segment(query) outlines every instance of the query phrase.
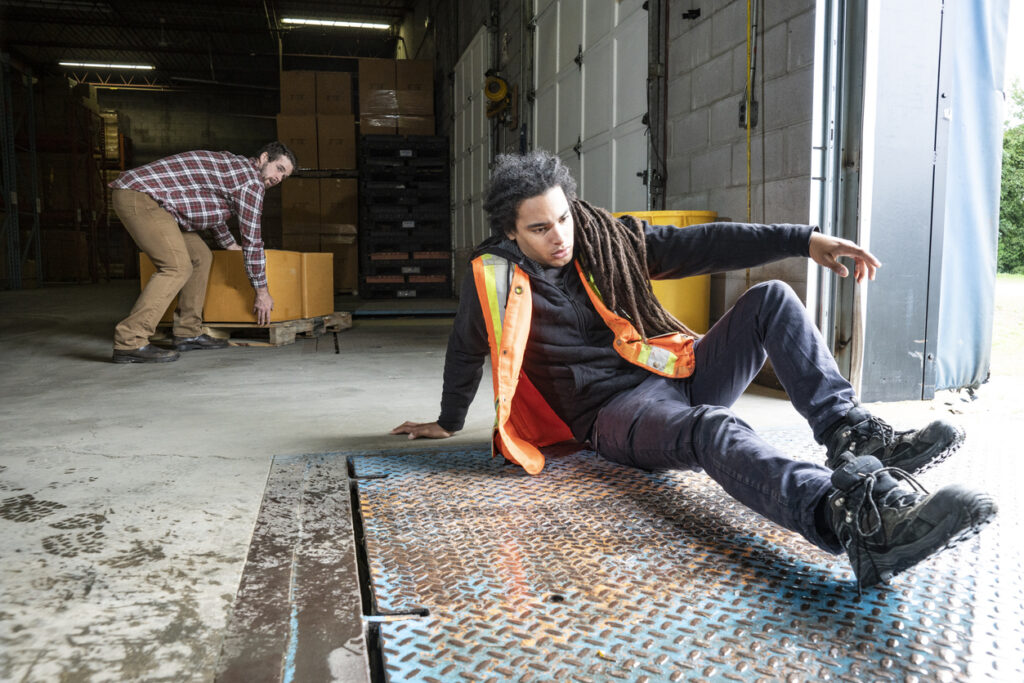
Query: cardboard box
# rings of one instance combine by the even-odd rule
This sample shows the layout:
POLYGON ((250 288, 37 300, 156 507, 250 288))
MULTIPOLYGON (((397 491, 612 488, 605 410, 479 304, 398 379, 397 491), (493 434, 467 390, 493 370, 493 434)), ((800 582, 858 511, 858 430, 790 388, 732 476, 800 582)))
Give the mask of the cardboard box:
POLYGON ((359 63, 359 114, 397 114, 398 108, 396 86, 396 76, 395 59, 360 58, 359 63))
POLYGON ((282 245, 285 250, 303 252, 317 252, 321 251, 320 242, 320 234, 285 234, 282 239, 282 245))
POLYGON ((403 115, 434 116, 433 79, 433 60, 397 60, 396 65, 396 84, 398 113, 403 115))
POLYGON ((321 250, 333 254, 334 291, 345 291, 350 292, 358 289, 358 248, 356 235, 321 235, 321 250))
POLYGON ((281 114, 277 115, 278 140, 290 148, 296 156, 299 168, 319 169, 316 122, 316 114, 281 114))
MULTIPOLYGON (((254 291, 245 269, 242 251, 217 250, 213 252, 214 258, 211 269, 204 310, 204 322, 211 325, 220 322, 256 322, 256 317, 252 310, 254 299, 254 291)), ((270 322, 298 319, 302 315, 301 256, 298 252, 288 251, 266 250, 266 270, 269 292, 274 301, 274 307, 270 316, 270 322)))
POLYGON ((415 116, 399 115, 397 131, 399 135, 421 135, 432 136, 435 132, 435 118, 432 116, 415 116))
MULTIPOLYGON (((320 208, 321 224, 358 224, 358 183, 357 179, 337 178, 325 178, 320 180, 320 208)), ((321 232, 331 232, 326 229, 321 232)))
POLYGON ((308 318, 328 315, 334 312, 334 277, 333 273, 334 257, 332 253, 301 253, 301 280, 302 318, 308 318))
MULTIPOLYGON (((276 322, 333 313, 333 273, 335 257, 332 252, 301 254, 295 251, 265 250, 268 286, 274 305, 270 320, 276 322)), ((254 292, 244 266, 243 251, 218 250, 214 252, 204 308, 204 323, 209 324, 237 322, 256 323, 256 316, 252 311, 254 292)), ((142 253, 140 257, 140 288, 144 286, 156 269, 147 255, 142 253)), ((177 296, 162 317, 163 322, 172 322, 177 302, 177 296)))
POLYGON ((321 236, 356 235, 358 232, 356 224, 326 223, 321 223, 321 236))
POLYGON ((356 144, 355 119, 353 115, 337 114, 317 114, 318 156, 320 169, 356 169, 356 144))
POLYGON ((372 114, 366 115, 360 115, 360 134, 365 135, 392 135, 397 134, 397 115, 372 114))
POLYGON ((281 71, 280 76, 280 91, 281 101, 280 112, 284 114, 315 114, 317 105, 316 71, 281 71))
POLYGON ((320 178, 289 178, 281 184, 281 205, 282 235, 297 234, 316 234, 320 232, 321 215, 320 198, 320 178))
POLYGON ((347 72, 338 72, 318 71, 316 75, 316 112, 323 114, 354 114, 352 102, 353 97, 352 74, 347 72))

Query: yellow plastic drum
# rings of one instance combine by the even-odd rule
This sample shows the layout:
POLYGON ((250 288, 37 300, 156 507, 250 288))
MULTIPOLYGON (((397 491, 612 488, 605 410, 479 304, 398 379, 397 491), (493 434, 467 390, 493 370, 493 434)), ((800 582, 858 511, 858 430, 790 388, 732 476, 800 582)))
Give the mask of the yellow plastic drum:
MULTIPOLYGON (((702 275, 675 280, 652 280, 652 288, 657 298, 668 311, 697 333, 704 333, 708 330, 710 314, 710 275, 702 275)), ((712 211, 628 211, 616 213, 616 217, 627 214, 656 225, 673 225, 682 228, 687 226, 713 222, 717 219, 717 213, 712 211)))

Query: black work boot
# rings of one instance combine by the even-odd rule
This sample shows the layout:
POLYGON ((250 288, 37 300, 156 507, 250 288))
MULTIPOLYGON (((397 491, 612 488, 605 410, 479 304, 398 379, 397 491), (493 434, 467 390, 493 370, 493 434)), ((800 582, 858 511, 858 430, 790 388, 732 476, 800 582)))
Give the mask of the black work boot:
POLYGON ((972 491, 960 485, 951 485, 929 494, 910 476, 897 470, 883 467, 879 460, 871 456, 852 457, 831 475, 833 490, 829 495, 828 502, 833 530, 846 552, 857 579, 859 589, 885 582, 930 556, 972 537, 996 515, 996 504, 989 495, 972 491), (895 476, 906 479, 916 490, 900 487, 895 476))
POLYGON ((176 351, 223 349, 229 346, 228 340, 214 337, 207 334, 202 334, 192 337, 184 337, 174 336, 173 341, 176 351))
POLYGON ((174 350, 164 349, 151 344, 147 344, 136 349, 122 350, 114 349, 112 355, 112 361, 115 363, 148 363, 171 362, 176 361, 179 357, 179 353, 174 350))
POLYGON ((824 440, 827 450, 827 466, 835 470, 843 465, 841 455, 845 452, 855 456, 870 455, 876 457, 886 467, 894 467, 909 473, 920 473, 947 459, 958 449, 965 439, 964 430, 943 420, 934 421, 922 429, 897 432, 885 422, 858 406, 854 406, 824 440))

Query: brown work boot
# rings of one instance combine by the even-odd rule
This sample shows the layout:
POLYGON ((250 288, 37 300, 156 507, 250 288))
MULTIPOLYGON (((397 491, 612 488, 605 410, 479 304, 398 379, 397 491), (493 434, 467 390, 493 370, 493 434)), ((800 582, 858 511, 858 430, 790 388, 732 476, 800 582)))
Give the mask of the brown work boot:
POLYGON ((180 355, 177 351, 163 348, 150 344, 134 349, 123 350, 113 349, 112 361, 116 363, 150 363, 169 362, 177 360, 180 355))

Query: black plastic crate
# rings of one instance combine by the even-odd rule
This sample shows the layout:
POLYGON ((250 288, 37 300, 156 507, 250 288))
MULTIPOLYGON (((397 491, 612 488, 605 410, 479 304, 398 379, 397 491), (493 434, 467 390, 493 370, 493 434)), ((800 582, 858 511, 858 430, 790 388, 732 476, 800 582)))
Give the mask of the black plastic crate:
POLYGON ((367 258, 362 265, 362 271, 364 275, 387 275, 424 276, 449 275, 451 271, 451 259, 404 259, 372 260, 371 254, 367 254, 367 258))
POLYGON ((368 283, 363 279, 359 292, 361 297, 367 298, 451 298, 452 290, 451 281, 441 284, 423 284, 419 283, 389 284, 368 283))
POLYGON ((403 159, 419 157, 447 157, 449 146, 448 138, 437 136, 406 136, 384 135, 365 135, 360 137, 359 154, 368 157, 395 157, 403 159))

